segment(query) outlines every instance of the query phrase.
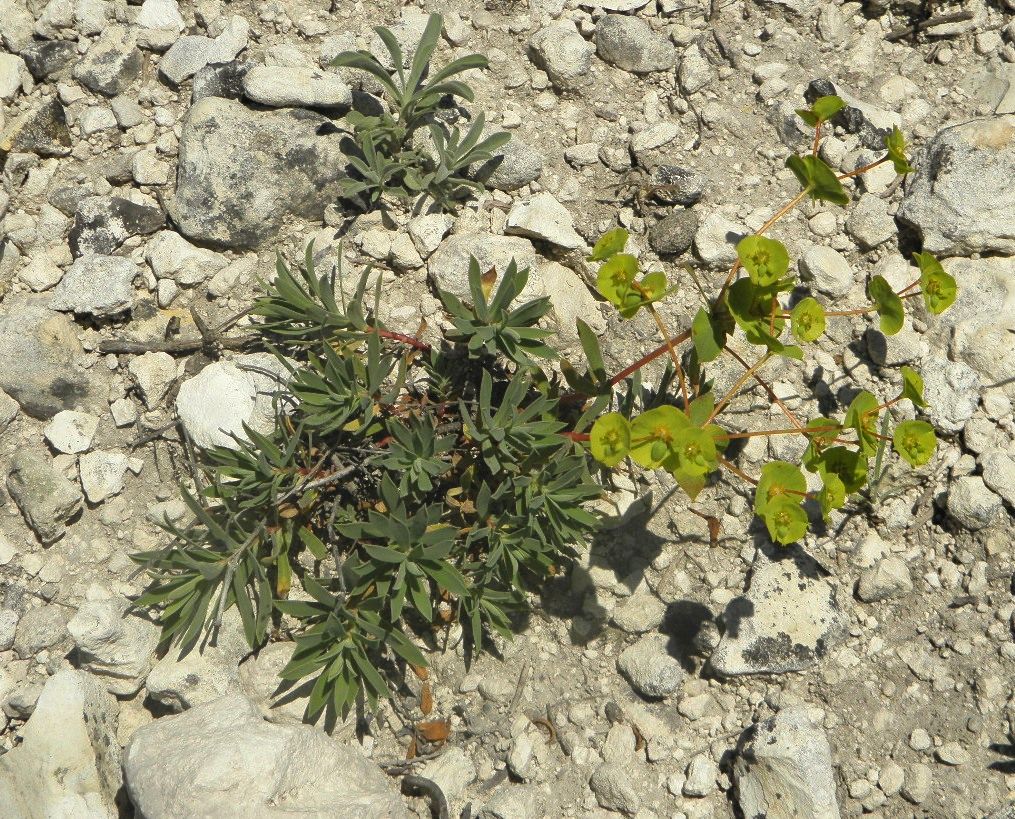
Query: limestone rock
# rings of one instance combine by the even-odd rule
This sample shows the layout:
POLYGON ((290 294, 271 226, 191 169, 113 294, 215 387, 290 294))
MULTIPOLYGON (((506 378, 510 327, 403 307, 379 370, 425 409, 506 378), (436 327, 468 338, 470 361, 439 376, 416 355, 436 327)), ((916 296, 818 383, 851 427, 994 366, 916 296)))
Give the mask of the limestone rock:
POLYGON ((51 97, 30 108, 16 118, 0 134, 0 156, 12 153, 30 152, 42 156, 65 156, 71 152, 71 136, 63 106, 56 97, 51 97))
POLYGON ((81 507, 83 497, 78 488, 59 472, 48 459, 29 450, 19 449, 11 459, 11 468, 6 479, 7 490, 29 525, 44 544, 52 543, 64 534, 64 525, 81 507))
POLYGON ((584 246, 585 242, 575 230, 572 214, 551 194, 543 192, 535 195, 525 201, 516 203, 509 213, 505 232, 540 240, 567 249, 574 249, 584 246))
POLYGON ((151 238, 145 248, 145 258, 155 275, 160 279, 168 278, 185 287, 194 285, 204 281, 229 264, 229 260, 221 254, 202 248, 197 247, 173 231, 163 230, 151 238))
POLYGON ((244 93, 247 98, 261 104, 276 107, 327 108, 352 105, 352 94, 350 88, 338 74, 314 67, 258 66, 251 68, 244 76, 242 82, 244 93))
POLYGON ((724 676, 759 673, 779 673, 802 670, 811 666, 827 654, 845 634, 848 620, 835 591, 825 578, 819 565, 797 545, 783 548, 759 547, 752 568, 746 593, 730 602, 723 616, 725 631, 710 659, 711 669, 724 676))
POLYGON ((738 803, 744 816, 751 817, 765 816, 769 819, 796 819, 803 817, 838 819, 839 815, 830 747, 821 726, 821 712, 804 706, 793 706, 752 727, 742 736, 738 746, 734 769, 738 803))
POLYGON ((643 696, 655 698, 670 696, 680 689, 685 675, 681 664, 668 650, 669 637, 662 634, 651 634, 643 637, 623 651, 617 659, 618 670, 628 679, 634 689, 643 696))
POLYGON ((79 819, 113 819, 120 814, 116 804, 116 795, 121 786, 120 747, 116 739, 117 703, 94 677, 78 671, 64 669, 48 679, 31 717, 21 732, 22 744, 0 758, 0 815, 22 819, 51 819, 56 816, 79 819))
POLYGON ((121 93, 140 76, 142 65, 142 55, 137 46, 136 36, 125 27, 113 25, 106 28, 75 67, 73 76, 92 91, 111 97, 121 93))
POLYGON ((274 237, 288 214, 320 220, 327 205, 336 199, 347 162, 340 146, 342 135, 326 117, 300 109, 286 109, 279 111, 252 111, 236 101, 209 96, 192 106, 185 120, 180 141, 177 185, 170 211, 180 231, 190 240, 221 247, 253 247, 274 237))
POLYGON ((470 256, 475 257, 482 273, 495 266, 499 275, 503 275, 512 259, 516 262, 518 269, 529 268, 530 274, 525 288, 518 298, 518 304, 544 294, 534 248, 529 240, 521 237, 501 236, 482 233, 463 233, 452 235, 444 240, 428 261, 429 276, 435 285, 471 303, 471 294, 468 278, 470 256))
POLYGON ((229 695, 212 701, 180 715, 164 717, 136 730, 124 752, 124 769, 127 791, 138 812, 148 819, 206 816, 307 817, 326 816, 338 819, 406 819, 409 815, 389 778, 353 746, 344 744, 309 726, 265 723, 255 705, 240 695, 229 695))
POLYGON ((60 452, 68 454, 75 454, 88 451, 98 427, 99 419, 96 415, 69 410, 63 410, 55 415, 43 431, 46 439, 54 448, 60 452))
POLYGON ((607 14, 600 19, 596 27, 595 41, 598 54, 604 61, 624 70, 639 73, 647 73, 672 69, 676 63, 676 49, 668 39, 654 32, 644 20, 636 17, 619 14, 607 14))
POLYGON ((1015 175, 1015 114, 975 120, 944 128, 927 145, 914 162, 918 170, 906 186, 906 193, 898 213, 899 219, 915 228, 922 237, 924 250, 941 255, 965 256, 975 253, 1015 254, 1015 187, 1011 184, 1015 175))
POLYGON ((75 213, 74 223, 69 238, 71 249, 75 256, 91 254, 108 255, 114 253, 129 237, 152 234, 165 226, 165 216, 154 201, 146 197, 140 202, 117 196, 88 196, 79 201, 75 213))
POLYGON ((530 46, 534 62, 542 68, 557 89, 563 91, 574 90, 587 82, 595 47, 584 39, 571 22, 559 22, 541 29, 530 39, 530 46))
POLYGON ((71 266, 59 283, 52 291, 50 305, 53 309, 101 317, 115 315, 131 308, 134 300, 133 280, 138 274, 138 268, 129 258, 91 254, 77 259, 71 266))

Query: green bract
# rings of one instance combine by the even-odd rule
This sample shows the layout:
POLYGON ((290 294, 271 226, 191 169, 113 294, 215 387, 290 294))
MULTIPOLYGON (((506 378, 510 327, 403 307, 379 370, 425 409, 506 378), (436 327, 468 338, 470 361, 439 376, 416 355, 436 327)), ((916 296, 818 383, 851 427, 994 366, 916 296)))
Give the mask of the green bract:
POLYGON ((806 494, 806 479, 798 467, 783 461, 774 461, 764 465, 755 494, 755 509, 764 521, 772 539, 782 544, 788 544, 799 540, 806 532, 808 524, 807 515, 801 504, 806 494))
POLYGON ((818 501, 822 511, 823 517, 827 520, 832 510, 840 508, 844 505, 847 493, 845 485, 838 475, 830 472, 826 472, 822 475, 823 483, 822 488, 818 494, 818 501))
POLYGON ((716 325, 711 316, 704 308, 700 308, 693 321, 691 330, 693 342, 700 362, 709 362, 719 357, 725 345, 725 335, 716 325))
POLYGON ((645 468, 655 468, 661 466, 665 460, 674 455, 676 438, 679 432, 690 426, 690 422, 687 416, 677 408, 669 405, 663 405, 647 411, 634 418, 631 424, 631 442, 630 455, 634 461, 645 468))
POLYGON ((868 466, 867 459, 861 453, 843 446, 835 446, 825 449, 807 469, 816 472, 824 478, 829 475, 835 475, 843 484, 848 495, 858 491, 867 482, 868 466))
POLYGON ((631 425, 624 416, 616 412, 612 412, 599 417, 594 424, 590 433, 590 447, 592 455, 605 466, 610 467, 615 466, 629 454, 631 439, 631 425))
POLYGON ((737 245, 738 256, 743 266, 747 271, 751 281, 758 287, 767 288, 776 284, 786 273, 789 267, 789 258, 786 248, 781 242, 758 235, 744 237, 737 245))
POLYGON ((871 278, 867 290, 868 295, 874 303, 876 309, 880 317, 880 330, 887 335, 894 335, 900 331, 904 323, 904 307, 901 299, 882 276, 878 275, 871 278))
POLYGON ((944 270, 940 263, 932 254, 925 252, 918 252, 913 254, 921 273, 920 280, 920 288, 928 311, 936 315, 942 313, 953 304, 957 293, 957 287, 954 278, 944 270))
POLYGON ((623 228, 616 228, 602 235, 599 240, 595 243, 591 255, 587 257, 588 261, 604 261, 623 250, 626 244, 629 235, 628 231, 623 228))
POLYGON ((908 420, 897 424, 893 434, 893 445, 896 452, 913 467, 918 467, 924 465, 932 458, 937 446, 937 440, 932 426, 928 422, 917 420, 908 420))
POLYGON ((826 326, 825 310, 814 298, 806 297, 799 302, 793 309, 791 313, 791 329, 794 335, 802 342, 813 342, 823 334, 826 326))
POLYGON ((906 154, 906 144, 904 134, 897 126, 893 126, 893 128, 886 138, 886 150, 897 174, 904 175, 916 171, 909 163, 906 154))
POLYGON ((868 456, 873 455, 877 448, 878 402, 874 395, 867 391, 861 391, 850 404, 845 415, 845 426, 852 428, 857 435, 861 451, 868 456))
POLYGON ((843 206, 849 203, 849 198, 836 176, 835 172, 820 158, 812 155, 800 156, 793 155, 788 158, 785 164, 795 175, 803 188, 812 199, 826 201, 843 206))
POLYGON ((903 365, 900 369, 901 374, 903 378, 903 386, 900 397, 909 399, 916 407, 922 408, 928 406, 923 396, 924 390, 924 383, 920 374, 908 366, 903 365))
POLYGON ((826 95, 816 99, 810 109, 797 109, 796 113, 811 127, 815 127, 822 122, 828 121, 845 106, 845 102, 839 97, 835 95, 826 95))

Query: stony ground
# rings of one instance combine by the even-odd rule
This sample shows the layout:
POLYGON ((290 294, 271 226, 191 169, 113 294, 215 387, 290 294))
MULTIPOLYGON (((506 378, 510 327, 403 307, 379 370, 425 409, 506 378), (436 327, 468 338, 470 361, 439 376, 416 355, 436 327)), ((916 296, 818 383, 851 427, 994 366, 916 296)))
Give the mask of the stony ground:
MULTIPOLYGON (((400 797, 394 775, 407 772, 437 783, 453 815, 508 819, 575 816, 702 817, 984 817, 1015 801, 1015 667, 1012 518, 1015 501, 1015 10, 1011 0, 948 3, 652 0, 496 0, 423 4, 148 0, 0 0, 0 478, 0 743, 0 816, 427 816, 431 797, 400 797), (156 627, 123 609, 142 584, 126 554, 166 542, 154 520, 185 518, 175 485, 189 470, 176 419, 198 448, 226 440, 221 430, 270 424, 271 356, 200 348, 193 312, 213 327, 246 308, 278 252, 297 260, 311 237, 319 263, 381 264, 388 325, 437 333, 443 320, 431 284, 462 290, 468 254, 501 267, 513 256, 534 269, 532 292, 550 294, 562 345, 575 348, 574 317, 581 316, 601 334, 609 365, 620 367, 657 344, 649 321, 620 322, 591 297, 584 254, 602 230, 625 225, 643 255, 683 278, 664 315, 684 327, 699 303, 685 263, 705 285, 720 281, 738 237, 758 227, 796 191, 783 159, 808 144, 792 113, 810 97, 836 92, 850 107, 821 150, 844 173, 876 157, 885 131, 898 123, 916 146, 917 173, 901 187, 880 169, 860 177, 850 209, 805 205, 777 228, 819 297, 846 308, 863 303, 865 278, 876 271, 900 286, 914 279, 907 254, 922 247, 939 255, 960 284, 959 302, 941 319, 922 314, 887 341, 864 317, 837 321, 810 362, 772 373, 779 396, 809 416, 841 408, 860 387, 890 398, 901 362, 921 368, 942 444, 937 459, 917 473, 889 467, 868 505, 848 508, 798 546, 774 552, 759 534, 743 487, 718 486, 697 505, 722 523, 717 543, 664 477, 622 482, 621 517, 570 575, 549 585, 519 637, 467 667, 454 630, 432 667, 433 717, 450 720, 451 738, 401 767, 418 703, 408 697, 326 734, 300 724, 301 696, 272 697, 288 646, 277 642, 250 658, 235 621, 202 654, 156 656, 156 627), (410 51, 430 11, 446 15, 440 60, 479 51, 491 67, 467 77, 477 96, 467 111, 514 135, 484 194, 453 217, 390 211, 357 217, 337 205, 344 109, 369 102, 361 78, 325 67, 347 47, 380 47, 370 27, 387 23, 410 51), (100 354, 101 341, 136 342, 133 352, 100 354), (934 16, 918 35, 905 28, 934 16)), ((753 439, 738 461, 749 471, 767 458, 799 455, 792 441, 753 439)), ((778 418, 762 393, 738 405, 745 428, 778 418)))

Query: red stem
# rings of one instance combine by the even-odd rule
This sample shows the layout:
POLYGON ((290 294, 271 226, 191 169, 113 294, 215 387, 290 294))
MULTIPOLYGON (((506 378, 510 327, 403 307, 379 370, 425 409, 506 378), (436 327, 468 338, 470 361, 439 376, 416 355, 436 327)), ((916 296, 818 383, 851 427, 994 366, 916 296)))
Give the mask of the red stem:
POLYGON ((668 339, 661 345, 654 350, 621 371, 611 378, 609 382, 609 386, 615 386, 632 374, 660 356, 667 353, 672 345, 680 344, 688 340, 691 336, 690 330, 686 330, 678 336, 668 339))

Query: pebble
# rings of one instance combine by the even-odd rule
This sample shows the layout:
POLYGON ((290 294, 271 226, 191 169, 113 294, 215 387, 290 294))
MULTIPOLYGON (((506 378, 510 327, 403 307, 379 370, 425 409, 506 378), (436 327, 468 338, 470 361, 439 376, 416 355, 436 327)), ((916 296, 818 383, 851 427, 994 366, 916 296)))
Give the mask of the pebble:
POLYGON ((326 108, 349 106, 352 102, 352 91, 340 75, 313 67, 254 66, 243 76, 242 83, 245 96, 255 102, 274 107, 293 107, 326 108))
POLYGON ((124 453, 99 450, 83 454, 79 459, 80 480, 86 499, 93 504, 98 504, 110 497, 118 494, 124 489, 124 478, 128 465, 128 458, 124 453))
POLYGON ((43 431, 47 441, 57 450, 62 453, 73 454, 85 452, 90 448, 92 440, 97 430, 99 422, 98 417, 88 413, 69 410, 57 412, 46 426, 43 431))
POLYGON ((854 283, 854 272, 845 257, 837 251, 824 245, 812 245, 801 256, 798 264, 802 279, 807 282, 811 282, 818 291, 833 298, 838 298, 846 295, 852 290, 854 283))
POLYGON ((617 662, 617 668, 628 680, 634 689, 643 696, 653 698, 667 697, 675 693, 680 689, 685 675, 681 664, 668 650, 669 637, 661 634, 651 634, 643 637, 620 653, 617 662))
POLYGON ((677 59, 676 50, 672 43, 661 35, 654 32, 647 23, 638 18, 619 14, 607 14, 600 19, 596 27, 595 38, 597 53, 604 61, 621 69, 637 73, 648 73, 673 69, 677 59))
POLYGON ((134 301, 133 280, 139 271, 136 265, 129 259, 117 256, 87 255, 77 259, 54 288, 50 302, 52 309, 102 317, 115 315, 130 309, 134 301))
POLYGON ((682 787, 682 795, 694 798, 706 797, 716 789, 716 781, 719 775, 719 770, 715 763, 705 754, 697 754, 690 762, 686 771, 686 780, 682 787))
POLYGON ((548 193, 539 193, 524 201, 516 203, 508 214, 505 232, 543 241, 567 249, 575 249, 585 245, 584 239, 576 232, 571 214, 555 197, 548 193))

